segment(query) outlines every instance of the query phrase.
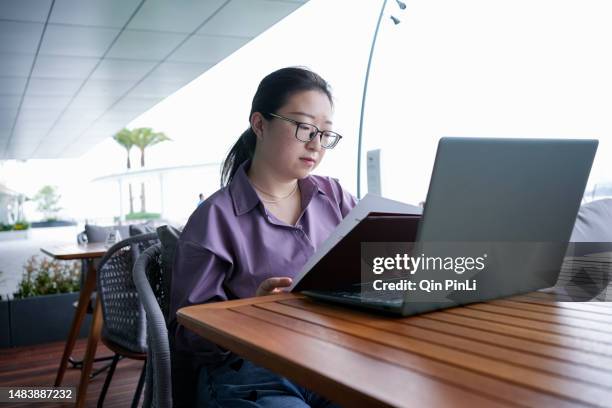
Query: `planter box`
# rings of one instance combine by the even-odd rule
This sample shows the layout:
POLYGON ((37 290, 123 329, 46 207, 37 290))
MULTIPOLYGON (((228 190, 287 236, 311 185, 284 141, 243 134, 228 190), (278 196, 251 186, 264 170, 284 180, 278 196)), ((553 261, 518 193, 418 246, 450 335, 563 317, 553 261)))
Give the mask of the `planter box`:
POLYGON ((25 230, 18 230, 4 231, 0 231, 0 241, 8 241, 15 240, 28 239, 29 235, 29 229, 25 230))
POLYGON ((9 301, 0 301, 0 348, 9 347, 11 343, 10 340, 10 329, 9 306, 9 301))
MULTIPOLYGON (((72 303, 78 300, 79 292, 73 293, 40 296, 23 299, 14 299, 10 301, 11 337, 11 346, 16 347, 65 340, 68 336, 69 330, 76 310, 72 303)), ((89 331, 91 315, 86 315, 80 331, 79 337, 86 337, 89 331)))

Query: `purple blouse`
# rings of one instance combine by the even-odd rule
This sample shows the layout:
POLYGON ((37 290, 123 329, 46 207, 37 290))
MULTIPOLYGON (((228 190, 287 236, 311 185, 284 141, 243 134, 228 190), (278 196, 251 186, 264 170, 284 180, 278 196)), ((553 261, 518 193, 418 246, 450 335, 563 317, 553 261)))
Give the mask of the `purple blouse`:
POLYGON ((356 204, 355 198, 342 189, 338 181, 332 178, 312 175, 298 181, 301 194, 301 213, 295 226, 286 224, 267 211, 257 195, 246 174, 250 162, 245 162, 237 171, 229 186, 222 188, 203 202, 190 217, 180 237, 176 250, 173 270, 170 306, 170 330, 175 332, 175 344, 177 350, 194 354, 200 364, 213 364, 219 362, 224 353, 216 346, 177 324, 176 313, 179 308, 196 304, 255 296, 256 290, 261 282, 270 277, 294 277, 318 247, 356 204))

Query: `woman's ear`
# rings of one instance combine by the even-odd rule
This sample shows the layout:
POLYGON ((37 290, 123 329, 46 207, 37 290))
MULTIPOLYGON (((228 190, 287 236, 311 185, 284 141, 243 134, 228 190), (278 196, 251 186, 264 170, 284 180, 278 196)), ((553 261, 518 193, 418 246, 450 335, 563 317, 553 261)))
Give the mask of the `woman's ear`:
POLYGON ((258 139, 262 139, 263 137, 263 133, 264 119, 261 113, 259 112, 254 112, 251 116, 250 121, 251 127, 253 131, 258 139))

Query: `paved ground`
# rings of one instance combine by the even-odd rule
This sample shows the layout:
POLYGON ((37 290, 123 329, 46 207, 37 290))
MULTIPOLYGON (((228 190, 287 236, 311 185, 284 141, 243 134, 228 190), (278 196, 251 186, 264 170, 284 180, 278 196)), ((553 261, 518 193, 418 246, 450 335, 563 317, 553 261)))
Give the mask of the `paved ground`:
POLYGON ((0 276, 0 294, 4 298, 6 294, 12 294, 21 278, 23 271, 23 266, 28 258, 33 255, 46 256, 39 250, 43 246, 66 243, 76 242, 76 235, 82 230, 82 226, 70 226, 68 227, 40 228, 30 228, 29 233, 29 238, 9 241, 0 241, 0 269, 3 273, 0 276))

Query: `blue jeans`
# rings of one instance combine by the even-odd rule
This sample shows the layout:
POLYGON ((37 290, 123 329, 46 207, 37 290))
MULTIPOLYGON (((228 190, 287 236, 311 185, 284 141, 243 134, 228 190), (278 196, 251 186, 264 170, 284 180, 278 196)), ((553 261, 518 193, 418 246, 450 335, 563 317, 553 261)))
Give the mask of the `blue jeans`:
POLYGON ((303 408, 307 407, 334 408, 340 407, 322 397, 262 367, 256 365, 249 361, 232 354, 224 364, 213 369, 201 368, 198 383, 198 407, 243 408, 303 408))

